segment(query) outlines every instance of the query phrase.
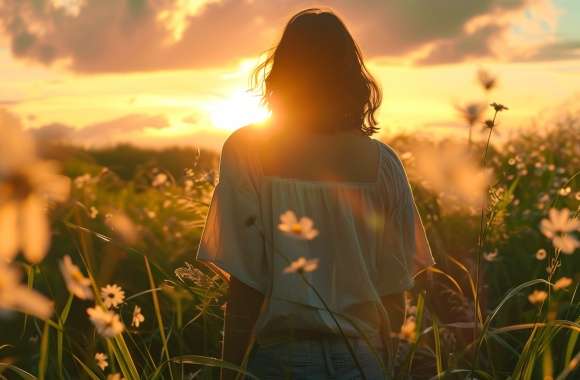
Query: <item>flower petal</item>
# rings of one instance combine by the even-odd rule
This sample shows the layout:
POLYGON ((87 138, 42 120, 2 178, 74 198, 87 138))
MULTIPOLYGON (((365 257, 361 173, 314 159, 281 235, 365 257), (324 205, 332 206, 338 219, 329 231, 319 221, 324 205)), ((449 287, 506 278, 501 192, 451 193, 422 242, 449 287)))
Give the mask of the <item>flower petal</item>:
POLYGON ((9 262, 13 260, 17 253, 19 244, 18 223, 18 208, 16 202, 7 202, 0 206, 0 259, 2 259, 9 262))
POLYGON ((22 242, 22 249, 27 260, 32 263, 39 263, 43 259, 47 252, 50 242, 50 231, 45 212, 45 202, 37 196, 32 195, 23 201, 22 205, 21 222, 21 232, 23 237, 22 242))

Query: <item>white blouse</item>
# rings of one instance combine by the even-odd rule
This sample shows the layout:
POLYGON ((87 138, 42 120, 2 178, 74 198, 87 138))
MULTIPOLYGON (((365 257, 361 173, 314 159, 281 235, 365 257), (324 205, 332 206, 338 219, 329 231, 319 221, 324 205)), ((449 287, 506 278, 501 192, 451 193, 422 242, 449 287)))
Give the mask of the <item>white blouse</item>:
POLYGON ((404 291, 413 286, 413 276, 421 269, 434 264, 421 220, 416 217, 416 206, 403 165, 393 149, 377 140, 380 162, 375 182, 339 182, 298 180, 264 175, 256 149, 252 149, 253 132, 251 127, 244 127, 230 136, 224 145, 221 156, 219 181, 215 189, 197 255, 197 259, 211 262, 249 286, 266 295, 266 306, 256 324, 257 342, 265 342, 299 332, 338 333, 337 325, 321 301, 321 296, 347 335, 376 337, 385 311, 380 300, 381 296, 404 291), (290 209, 299 217, 310 217, 319 233, 313 240, 299 240, 278 230, 281 215, 290 209), (284 273, 288 263, 301 257, 318 260, 317 270, 305 273, 309 286, 298 273, 284 273))

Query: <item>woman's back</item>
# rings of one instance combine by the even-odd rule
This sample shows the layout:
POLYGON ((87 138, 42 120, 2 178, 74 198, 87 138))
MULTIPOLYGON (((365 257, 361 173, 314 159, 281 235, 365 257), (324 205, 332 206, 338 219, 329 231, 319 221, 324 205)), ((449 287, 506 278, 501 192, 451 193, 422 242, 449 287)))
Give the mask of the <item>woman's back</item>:
POLYGON ((342 330, 351 336, 358 336, 360 332, 378 341, 380 326, 384 318, 381 297, 401 292, 412 287, 417 263, 422 267, 433 263, 428 247, 417 243, 417 237, 425 240, 423 229, 402 164, 392 149, 378 141, 364 136, 320 135, 307 140, 303 134, 246 127, 235 132, 224 145, 220 167, 220 179, 214 195, 198 253, 198 259, 213 262, 240 281, 266 295, 266 306, 257 323, 257 336, 260 343, 298 334, 337 334, 342 330), (317 263, 317 269, 304 274, 305 278, 289 270, 301 260, 317 263), (313 227, 298 221, 303 217, 313 221, 313 227), (357 162, 357 166, 349 164, 349 160, 357 162))
POLYGON ((316 181, 359 182, 375 182, 378 168, 379 149, 369 137, 357 131, 346 131, 329 134, 314 133, 297 129, 288 131, 287 129, 268 133, 264 131, 267 137, 263 138, 259 147, 260 160, 265 176, 271 176, 316 181))
POLYGON ((249 365, 263 378, 283 378, 288 369, 292 378, 354 378, 362 368, 345 359, 353 353, 353 348, 334 338, 348 336, 357 341, 357 355, 366 352, 364 370, 369 378, 380 378, 380 370, 362 335, 379 348, 388 316, 382 300, 411 288, 417 267, 432 265, 433 261, 403 166, 393 149, 369 137, 378 131, 375 115, 381 101, 381 89, 364 65, 361 52, 343 22, 329 10, 307 9, 293 16, 286 26, 279 42, 254 73, 255 84, 263 90, 262 99, 272 112, 272 127, 264 129, 245 127, 233 133, 224 144, 220 164, 220 178, 214 193, 198 251, 198 259, 212 262, 231 275, 224 344, 224 359, 239 364, 254 330, 258 343, 249 365), (289 353, 291 345, 282 345, 270 352, 267 343, 281 340, 306 339, 307 343, 298 345, 294 353, 289 353), (333 352, 338 355, 338 360, 328 360, 333 352), (309 365, 301 365, 305 357, 309 365))

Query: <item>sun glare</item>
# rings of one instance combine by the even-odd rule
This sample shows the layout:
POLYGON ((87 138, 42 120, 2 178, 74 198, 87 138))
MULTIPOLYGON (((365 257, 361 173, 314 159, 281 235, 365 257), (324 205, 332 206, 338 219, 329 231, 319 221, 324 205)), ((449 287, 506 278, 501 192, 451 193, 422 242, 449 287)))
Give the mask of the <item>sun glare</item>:
POLYGON ((220 129, 232 131, 249 124, 254 124, 263 122, 270 117, 270 111, 260 103, 260 98, 246 91, 237 91, 230 96, 222 100, 212 103, 208 106, 208 110, 213 126, 220 129))

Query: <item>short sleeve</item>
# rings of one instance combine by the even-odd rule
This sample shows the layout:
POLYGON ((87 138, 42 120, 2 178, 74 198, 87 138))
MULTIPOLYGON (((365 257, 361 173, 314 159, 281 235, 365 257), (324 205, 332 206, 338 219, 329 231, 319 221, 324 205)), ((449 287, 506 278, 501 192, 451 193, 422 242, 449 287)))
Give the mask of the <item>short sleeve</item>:
POLYGON ((422 270, 428 267, 435 265, 435 262, 426 233, 425 229, 423 224, 415 201, 413 201, 414 216, 414 220, 413 224, 414 228, 414 233, 415 247, 412 267, 411 272, 414 276, 422 270))
POLYGON ((379 275, 378 290, 383 294, 399 292, 411 288, 414 284, 414 277, 421 270, 435 264, 426 234, 412 191, 410 183, 403 165, 397 154, 389 147, 384 144, 386 156, 382 188, 384 195, 385 201, 384 220, 385 220, 382 243, 382 251, 378 253, 378 271, 379 275))
POLYGON ((399 168, 399 173, 402 191, 401 191, 399 203, 403 209, 401 209, 399 215, 401 219, 401 235, 404 240, 402 244, 406 258, 407 268, 409 275, 413 278, 423 269, 435 264, 424 226, 412 191, 412 187, 400 158, 396 155, 396 164, 399 168))
POLYGON ((264 294, 267 287, 267 266, 265 258, 264 240, 259 228, 260 220, 258 191, 252 178, 247 156, 231 136, 223 146, 220 162, 218 183, 214 191, 197 253, 197 260, 211 262, 240 281, 264 294))

